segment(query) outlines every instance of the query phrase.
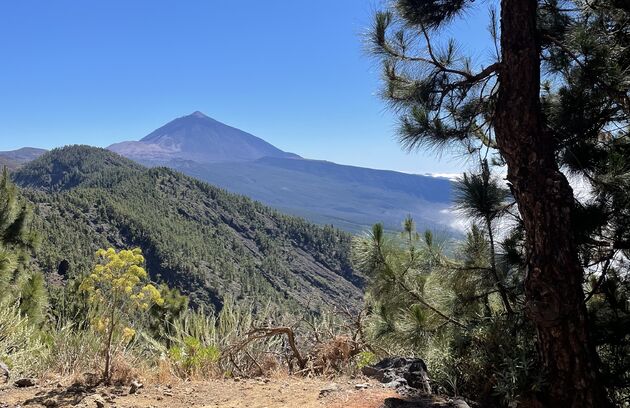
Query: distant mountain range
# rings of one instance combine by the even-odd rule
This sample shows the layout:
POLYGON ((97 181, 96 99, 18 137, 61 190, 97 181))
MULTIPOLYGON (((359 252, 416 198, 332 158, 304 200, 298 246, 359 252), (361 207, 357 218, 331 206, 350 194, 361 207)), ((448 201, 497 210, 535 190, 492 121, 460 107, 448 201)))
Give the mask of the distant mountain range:
MULTIPOLYGON (((450 211, 451 201, 451 181, 441 178, 341 165, 325 161, 311 160, 281 150, 255 136, 217 121, 198 111, 189 115, 175 119, 138 141, 129 141, 110 145, 108 149, 142 164, 154 167, 165 166, 234 192, 242 194, 290 214, 301 216, 320 224, 331 224, 351 232, 360 232, 381 221, 390 229, 398 229, 403 219, 409 214, 414 218, 419 228, 431 228, 452 234, 451 223, 455 220, 450 211)), ((15 152, 4 152, 10 156, 15 152)), ((0 164, 4 154, 0 153, 0 164)))
POLYGON ((0 165, 7 166, 10 170, 14 170, 22 165, 31 161, 37 158, 46 152, 46 149, 42 149, 27 147, 25 147, 20 149, 12 151, 8 151, 0 152, 0 165))

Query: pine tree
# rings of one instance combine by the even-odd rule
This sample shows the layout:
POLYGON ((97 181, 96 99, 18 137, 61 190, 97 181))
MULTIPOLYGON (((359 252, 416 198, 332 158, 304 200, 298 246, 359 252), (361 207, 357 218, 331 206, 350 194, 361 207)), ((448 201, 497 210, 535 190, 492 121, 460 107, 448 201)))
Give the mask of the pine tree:
MULTIPOLYGON (((473 223, 464 241, 452 247, 437 239, 428 230, 422 236, 416 233, 411 219, 405 220, 400 237, 386 234, 380 225, 375 225, 370 235, 355 239, 353 251, 356 267, 370 277, 367 297, 370 310, 367 332, 375 343, 385 347, 392 353, 421 356, 428 364, 431 378, 436 389, 454 394, 470 395, 483 406, 505 406, 526 405, 531 399, 532 390, 540 388, 540 368, 534 358, 531 326, 525 322, 522 307, 523 293, 521 275, 512 272, 520 270, 519 257, 511 258, 505 249, 512 247, 509 242, 499 241, 493 247, 489 237, 494 235, 499 218, 506 212, 502 210, 493 215, 492 232, 473 223)), ((483 174, 470 174, 459 182, 460 206, 463 206, 464 190, 468 196, 478 194, 487 203, 496 200, 492 208, 503 209, 508 202, 503 192, 497 195, 497 180, 491 177, 478 185, 470 180, 484 180, 483 174)), ((467 212, 479 204, 479 200, 469 200, 467 206, 467 212)), ((507 241, 514 240, 509 235, 507 241)))
POLYGON ((31 210, 25 201, 20 197, 17 189, 10 179, 8 171, 5 166, 0 181, 0 285, 3 289, 0 293, 0 303, 19 302, 21 312, 28 315, 31 322, 37 323, 42 321, 47 301, 47 296, 43 276, 32 266, 30 256, 36 246, 38 237, 33 227, 31 210))
POLYGON ((438 30, 462 15, 475 2, 463 0, 396 0, 388 11, 377 13, 371 40, 374 53, 382 58, 384 70, 384 97, 400 114, 400 140, 409 149, 427 146, 443 149, 461 145, 470 153, 494 156, 494 163, 507 166, 507 179, 521 218, 525 241, 525 285, 527 314, 536 327, 539 357, 544 366, 548 383, 542 403, 550 406, 583 407, 610 407, 605 391, 588 317, 583 286, 586 266, 589 274, 594 270, 604 280, 615 259, 621 259, 628 247, 628 197, 626 188, 628 177, 628 135, 630 36, 629 28, 630 9, 625 2, 612 0, 579 1, 531 0, 501 0, 498 12, 492 12, 490 32, 495 42, 496 58, 484 67, 459 54, 455 42, 449 42, 443 49, 436 44, 438 30), (586 204, 577 202, 564 171, 571 171, 585 178, 596 194, 595 200, 586 204))

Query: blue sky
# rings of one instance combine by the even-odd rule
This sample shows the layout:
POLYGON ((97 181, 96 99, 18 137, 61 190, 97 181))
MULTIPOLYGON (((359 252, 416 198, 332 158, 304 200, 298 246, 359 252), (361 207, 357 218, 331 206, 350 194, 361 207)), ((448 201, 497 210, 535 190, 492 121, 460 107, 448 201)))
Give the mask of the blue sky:
MULTIPOLYGON (((174 118, 199 110, 211 117, 254 134, 283 149, 306 157, 362 166, 412 172, 457 172, 466 166, 461 159, 445 156, 439 158, 432 152, 404 153, 395 141, 395 119, 378 97, 379 65, 363 51, 362 37, 381 2, 360 0, 179 1, 151 0, 54 1, 8 0, 0 3, 0 151, 26 146, 49 148, 74 143, 102 146, 125 140, 137 140, 174 118)), ((486 28, 487 2, 480 1, 476 9, 442 35, 458 37, 462 46, 481 61, 489 54, 486 28)))

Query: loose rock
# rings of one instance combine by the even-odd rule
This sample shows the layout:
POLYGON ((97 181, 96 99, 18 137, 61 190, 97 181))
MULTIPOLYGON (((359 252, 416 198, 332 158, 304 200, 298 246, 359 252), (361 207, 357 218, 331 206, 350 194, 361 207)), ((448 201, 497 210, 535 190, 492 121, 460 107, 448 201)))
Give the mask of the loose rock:
POLYGON ((401 389, 409 388, 409 391, 420 390, 427 394, 431 394, 431 389, 426 365, 423 360, 416 358, 390 357, 382 360, 375 365, 363 367, 361 372, 367 376, 376 379, 392 388, 401 389))
POLYGON ((50 398, 43 401, 42 404, 43 405, 48 408, 53 408, 57 407, 58 403, 55 399, 50 398))
POLYGON ((320 398, 328 395, 339 390, 339 386, 335 383, 331 383, 326 386, 320 390, 319 395, 320 398))
POLYGON ((144 387, 145 386, 141 383, 137 381, 133 381, 131 384, 130 391, 129 389, 129 394, 134 394, 140 389, 144 387))
POLYGON ((91 395, 84 398, 79 405, 76 405, 76 408, 104 408, 105 406, 105 402, 103 398, 101 396, 97 395, 91 395))

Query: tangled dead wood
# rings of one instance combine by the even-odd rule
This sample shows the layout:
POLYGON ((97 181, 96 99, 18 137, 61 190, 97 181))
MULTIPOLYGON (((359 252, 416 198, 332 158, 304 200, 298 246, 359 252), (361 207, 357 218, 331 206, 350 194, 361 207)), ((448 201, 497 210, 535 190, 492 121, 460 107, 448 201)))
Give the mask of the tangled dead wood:
MULTIPOLYGON (((289 372, 296 374, 326 374, 332 371, 337 372, 347 367, 353 358, 362 351, 373 349, 364 341, 363 328, 364 311, 354 314, 347 310, 342 310, 332 314, 336 316, 343 316, 345 321, 338 324, 321 326, 303 318, 298 323, 304 323, 308 329, 302 334, 303 342, 299 348, 296 335, 297 331, 293 326, 265 327, 255 327, 245 334, 243 339, 226 348, 222 353, 221 360, 226 361, 230 364, 241 374, 245 375, 250 372, 247 368, 243 369, 238 363, 245 357, 250 368, 255 368, 261 375, 265 371, 263 367, 270 365, 264 362, 273 355, 279 360, 285 362, 289 372), (282 350, 266 351, 256 353, 250 352, 252 343, 267 341, 274 337, 282 337, 282 350)), ((276 341, 276 348, 280 347, 276 341)), ((295 327, 300 327, 297 323, 295 327)))
POLYGON ((295 335, 292 329, 288 327, 274 327, 270 328, 255 328, 246 334, 245 339, 228 348, 223 355, 228 357, 232 363, 236 366, 234 358, 235 354, 243 350, 246 346, 255 341, 275 336, 280 336, 285 335, 287 338, 289 347, 291 348, 292 356, 298 363, 300 370, 302 370, 307 366, 307 361, 301 354, 296 346, 295 335))

